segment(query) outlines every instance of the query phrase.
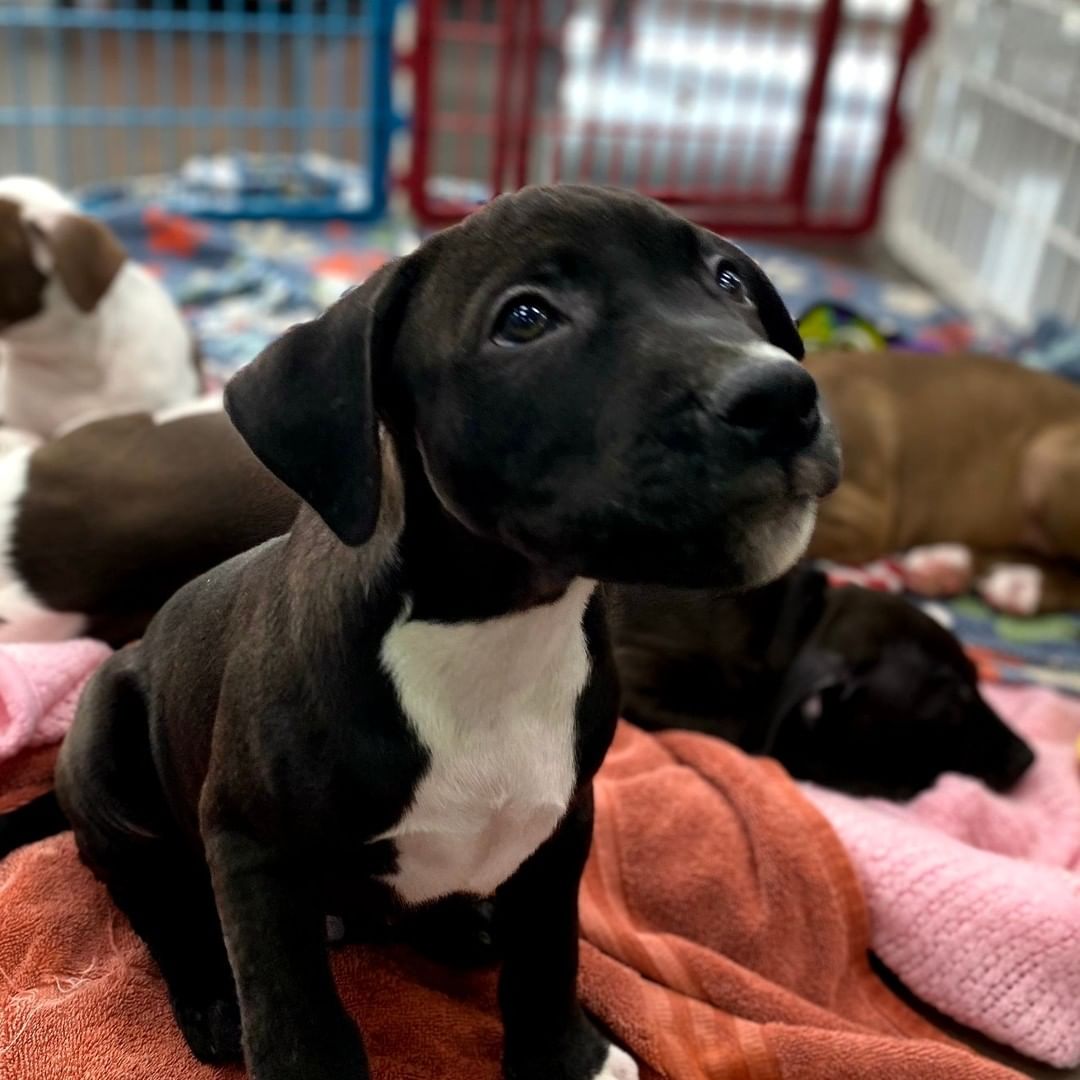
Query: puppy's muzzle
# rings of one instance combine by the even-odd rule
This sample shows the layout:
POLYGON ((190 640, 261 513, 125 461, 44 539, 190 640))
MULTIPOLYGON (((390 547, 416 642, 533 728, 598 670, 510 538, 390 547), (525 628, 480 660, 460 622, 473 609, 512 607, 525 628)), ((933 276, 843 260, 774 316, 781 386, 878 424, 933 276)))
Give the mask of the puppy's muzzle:
POLYGON ((731 376, 724 389, 724 399, 721 406, 721 417, 729 425, 740 430, 753 444, 756 451, 762 455, 784 457, 796 454, 810 446, 821 431, 822 420, 817 387, 810 375, 794 362, 779 361, 749 366, 731 376))

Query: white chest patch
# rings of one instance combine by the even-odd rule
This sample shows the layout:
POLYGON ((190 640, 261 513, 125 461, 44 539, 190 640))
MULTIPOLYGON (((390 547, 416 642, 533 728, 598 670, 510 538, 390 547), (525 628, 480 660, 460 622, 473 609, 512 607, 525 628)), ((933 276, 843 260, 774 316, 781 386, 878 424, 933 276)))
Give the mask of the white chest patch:
POLYGON ((396 688, 402 708, 416 736, 430 754, 430 766, 402 820, 381 838, 393 838, 398 850, 398 870, 386 879, 407 903, 419 903, 458 891, 489 896, 549 837, 566 810, 576 781, 575 708, 590 671, 582 618, 594 584, 578 580, 556 603, 487 621, 451 625, 412 621, 400 622, 384 639, 380 657, 396 688))

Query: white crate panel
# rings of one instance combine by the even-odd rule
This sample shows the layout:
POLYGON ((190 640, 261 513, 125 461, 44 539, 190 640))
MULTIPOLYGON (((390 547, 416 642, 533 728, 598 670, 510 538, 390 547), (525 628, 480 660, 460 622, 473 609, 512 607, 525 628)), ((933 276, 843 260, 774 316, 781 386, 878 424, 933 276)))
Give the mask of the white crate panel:
POLYGON ((1080 324, 1080 4, 1072 0, 945 0, 937 8, 937 34, 924 60, 909 151, 895 182, 886 223, 886 238, 898 257, 953 301, 1024 327, 1047 313, 1080 324))

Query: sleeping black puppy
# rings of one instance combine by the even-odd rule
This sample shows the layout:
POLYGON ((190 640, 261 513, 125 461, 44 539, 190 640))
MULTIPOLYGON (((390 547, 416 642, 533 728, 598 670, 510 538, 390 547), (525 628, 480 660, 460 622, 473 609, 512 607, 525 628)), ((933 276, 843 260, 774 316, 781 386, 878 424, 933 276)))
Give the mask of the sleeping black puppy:
MULTIPOLYGON (((633 1080, 637 1066, 593 1027, 576 1002, 577 891, 592 832, 591 781, 613 734, 619 698, 596 581, 648 581, 736 590, 765 582, 790 568, 810 536, 818 498, 836 486, 839 458, 790 318, 765 276, 740 250, 641 197, 599 189, 531 189, 499 199, 346 295, 319 318, 291 330, 230 382, 226 406, 240 433, 268 469, 306 501, 291 532, 221 565, 180 590, 155 617, 141 643, 118 652, 90 682, 58 761, 57 794, 84 857, 152 950, 191 1050, 208 1062, 240 1053, 256 1080, 339 1080, 369 1076, 361 1037, 334 990, 324 942, 324 913, 359 905, 371 911, 413 908, 453 896, 492 896, 503 962, 499 987, 506 1075, 517 1080, 633 1080)), ((22 822, 49 822, 33 805, 22 822)))
POLYGON ((1000 719, 979 694, 974 668, 952 633, 902 598, 855 587, 830 589, 822 572, 802 565, 774 583, 739 596, 721 596, 714 591, 638 586, 609 587, 609 618, 627 718, 648 729, 688 728, 718 735, 751 752, 775 756, 793 776, 855 793, 905 799, 930 785, 944 771, 958 771, 978 777, 1002 791, 1017 781, 1034 759, 1031 750, 1000 719))

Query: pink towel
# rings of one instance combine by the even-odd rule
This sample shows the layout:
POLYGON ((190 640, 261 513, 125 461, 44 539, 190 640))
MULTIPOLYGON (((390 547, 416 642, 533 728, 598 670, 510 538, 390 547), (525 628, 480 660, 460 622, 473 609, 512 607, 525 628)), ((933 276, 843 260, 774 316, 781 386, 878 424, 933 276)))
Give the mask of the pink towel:
POLYGON ((1080 703, 1044 689, 983 687, 988 700, 1037 750, 1038 760, 1013 793, 999 796, 972 779, 949 774, 907 806, 850 797, 807 785, 803 789, 828 818, 848 850, 861 879, 871 913, 873 949, 915 994, 951 1017, 1038 1060, 1063 1068, 1080 1064, 1080 779, 1075 746, 1080 733, 1080 703))
POLYGON ((0 762, 8 760, 23 749, 59 741, 71 723, 79 695, 87 680, 96 668, 112 651, 104 644, 88 638, 54 643, 0 645, 0 762))

